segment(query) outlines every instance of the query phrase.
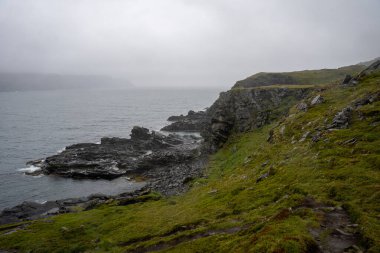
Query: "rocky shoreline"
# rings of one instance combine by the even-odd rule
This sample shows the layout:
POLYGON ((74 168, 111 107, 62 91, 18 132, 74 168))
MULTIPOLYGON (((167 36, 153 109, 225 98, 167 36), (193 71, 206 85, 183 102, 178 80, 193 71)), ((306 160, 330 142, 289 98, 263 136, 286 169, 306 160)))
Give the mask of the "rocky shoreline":
POLYGON ((219 149, 227 140, 230 134, 248 131, 258 128, 287 113, 288 109, 298 101, 307 96, 312 89, 307 88, 297 89, 289 89, 284 87, 269 89, 239 89, 221 93, 218 99, 205 111, 195 112, 190 110, 187 115, 173 116, 167 120, 172 123, 160 130, 169 133, 150 131, 145 128, 136 126, 132 129, 130 138, 104 137, 99 144, 91 143, 81 143, 68 146, 61 153, 42 159, 31 161, 26 164, 42 169, 27 174, 33 175, 44 174, 79 179, 106 179, 110 180, 123 176, 142 180, 146 182, 146 186, 140 190, 115 196, 95 195, 87 197, 53 201, 49 201, 43 204, 31 202, 25 202, 17 206, 3 210, 0 216, 0 224, 30 220, 66 212, 70 212, 79 208, 87 209, 109 201, 116 201, 139 198, 155 192, 165 196, 178 194, 187 190, 191 181, 195 178, 202 176, 203 170, 206 166, 209 154, 219 149), (175 132, 188 132, 188 135, 180 135, 175 132), (199 132, 201 137, 196 136, 194 132, 199 132))
POLYGON ((141 189, 133 192, 111 196, 100 194, 96 194, 86 197, 72 198, 47 202, 42 204, 34 202, 26 202, 11 208, 4 209, 0 214, 0 225, 43 218, 62 213, 73 212, 79 209, 88 210, 103 203, 114 201, 125 203, 127 200, 136 199, 154 192, 164 195, 173 195, 181 193, 188 188, 188 184, 192 179, 200 176, 207 161, 207 155, 202 154, 200 150, 202 138, 195 135, 164 134, 136 126, 131 131, 131 138, 102 138, 100 144, 90 143, 81 143, 68 146, 60 153, 46 158, 27 162, 27 164, 42 169, 31 172, 26 172, 27 175, 35 176, 41 174, 58 176, 77 179, 106 179, 111 180, 123 176, 144 181, 146 185, 141 189))

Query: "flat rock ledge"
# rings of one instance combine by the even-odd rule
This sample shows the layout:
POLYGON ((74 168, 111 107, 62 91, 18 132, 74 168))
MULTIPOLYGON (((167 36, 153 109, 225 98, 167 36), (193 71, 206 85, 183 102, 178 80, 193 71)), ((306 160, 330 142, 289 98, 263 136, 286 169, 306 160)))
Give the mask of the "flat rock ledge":
POLYGON ((202 175, 202 171, 207 162, 207 155, 201 153, 200 148, 203 138, 191 135, 182 136, 175 134, 164 135, 141 127, 134 127, 131 132, 131 138, 102 138, 100 144, 90 143, 81 143, 68 146, 61 153, 42 159, 31 161, 26 164, 42 168, 29 174, 33 175, 42 174, 59 176, 78 179, 112 179, 124 176, 145 181, 146 185, 139 190, 129 193, 124 193, 114 196, 108 196, 100 194, 95 194, 87 197, 73 198, 46 202, 42 204, 34 202, 26 202, 11 208, 4 209, 0 214, 0 225, 37 219, 68 212, 76 211, 79 207, 88 210, 106 202, 115 201, 122 205, 131 204, 157 198, 150 195, 155 191, 163 195, 173 195, 181 193, 187 190, 191 180, 202 175))
POLYGON ((140 179, 147 182, 148 187, 165 195, 170 195, 180 193, 186 188, 185 184, 193 178, 201 175, 202 170, 205 165, 207 157, 201 153, 200 148, 202 141, 201 137, 190 135, 182 136, 175 134, 166 135, 140 127, 135 126, 131 132, 131 138, 112 138, 106 137, 102 138, 100 144, 90 143, 82 143, 76 144, 66 147, 64 151, 58 154, 43 159, 31 161, 26 164, 40 167, 41 171, 34 171, 31 175, 42 174, 59 176, 78 179, 107 179, 111 180, 123 176, 140 179))

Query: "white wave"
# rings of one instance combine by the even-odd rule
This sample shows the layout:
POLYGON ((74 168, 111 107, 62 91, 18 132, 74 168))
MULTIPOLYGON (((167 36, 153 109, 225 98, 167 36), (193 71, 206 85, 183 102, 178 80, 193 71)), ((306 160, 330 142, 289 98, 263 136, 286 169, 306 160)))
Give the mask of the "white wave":
POLYGON ((119 171, 119 169, 115 163, 114 165, 112 165, 111 169, 117 171, 119 171))
POLYGON ((37 166, 31 165, 29 167, 25 168, 18 169, 18 171, 27 172, 31 172, 29 173, 34 172, 40 170, 41 170, 41 168, 37 166))
POLYGON ((41 204, 44 204, 48 201, 46 200, 34 200, 34 202, 41 204))
POLYGON ((101 141, 99 141, 94 144, 100 145, 101 143, 101 141))
POLYGON ((63 148, 57 151, 57 154, 59 154, 66 150, 66 147, 63 148))

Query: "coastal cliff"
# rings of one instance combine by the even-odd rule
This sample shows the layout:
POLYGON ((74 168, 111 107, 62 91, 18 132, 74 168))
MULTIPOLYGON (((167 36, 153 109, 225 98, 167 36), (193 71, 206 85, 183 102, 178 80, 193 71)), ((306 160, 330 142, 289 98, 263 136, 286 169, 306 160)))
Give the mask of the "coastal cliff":
MULTIPOLYGON (((194 118, 194 113, 190 113, 194 120, 200 123, 205 145, 214 152, 202 172, 202 176, 190 178, 182 182, 188 186, 188 191, 179 195, 167 196, 148 190, 132 196, 98 197, 93 202, 70 207, 66 214, 53 216, 47 213, 44 220, 30 221, 26 218, 20 223, 0 226, 0 249, 23 252, 50 252, 59 250, 69 252, 153 252, 157 251, 178 252, 380 252, 378 209, 380 176, 379 172, 380 122, 380 61, 376 61, 363 71, 350 73, 339 80, 330 80, 322 85, 278 84, 262 87, 236 87, 225 93, 200 117, 194 118)), ((172 119, 177 122, 193 120, 183 116, 172 119)))

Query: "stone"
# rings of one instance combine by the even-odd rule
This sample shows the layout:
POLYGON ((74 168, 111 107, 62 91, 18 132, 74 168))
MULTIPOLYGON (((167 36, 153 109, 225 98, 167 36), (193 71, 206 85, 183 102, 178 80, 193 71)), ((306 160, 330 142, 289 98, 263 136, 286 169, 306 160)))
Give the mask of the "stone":
POLYGON ((299 111, 304 111, 305 113, 308 109, 308 105, 304 102, 299 103, 296 107, 299 111))
POLYGON ((134 126, 131 132, 131 139, 133 140, 137 139, 138 140, 148 140, 150 138, 149 129, 141 127, 135 126, 134 126))
POLYGON ((268 135, 267 142, 268 142, 272 144, 273 144, 274 138, 274 131, 272 128, 269 132, 269 137, 268 135))
POLYGON ((353 77, 350 75, 346 75, 342 83, 343 86, 347 86, 349 84, 353 77))
POLYGON ((322 132, 321 131, 317 131, 312 137, 312 141, 314 142, 318 142, 321 138, 322 136, 322 132))
POLYGON ((353 109, 351 106, 350 106, 343 108, 342 111, 338 112, 334 117, 332 123, 326 128, 329 129, 340 129, 347 128, 349 125, 352 117, 353 109))
POLYGON ((269 89, 245 89, 237 90, 233 89, 227 92, 220 93, 219 97, 206 112, 209 122, 201 133, 205 141, 205 149, 212 153, 219 149, 227 140, 230 135, 234 133, 240 133, 259 128, 271 122, 276 118, 287 115, 289 109, 299 101, 307 96, 312 89, 308 88, 292 89, 278 87, 269 89), (282 111, 275 111, 274 108, 283 107, 282 111), (292 101, 290 104, 288 101, 292 101))
POLYGON ((309 135, 310 135, 310 131, 308 131, 304 133, 299 141, 300 142, 304 142, 309 135))
POLYGON ((174 122, 169 125, 162 128, 161 131, 174 132, 201 132, 206 126, 208 121, 208 117, 205 111, 201 111, 197 112, 190 110, 186 116, 182 115, 178 116, 170 116, 167 121, 174 122))
POLYGON ((320 95, 317 95, 317 96, 313 98, 310 104, 313 106, 319 104, 323 103, 324 102, 324 98, 320 95))
POLYGON ((260 176, 259 177, 256 181, 256 183, 257 183, 267 178, 267 176, 268 178, 270 174, 269 173, 268 171, 267 173, 265 173, 260 176))

